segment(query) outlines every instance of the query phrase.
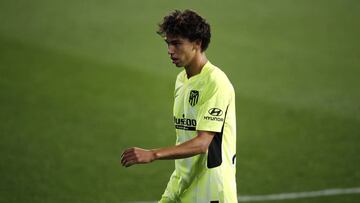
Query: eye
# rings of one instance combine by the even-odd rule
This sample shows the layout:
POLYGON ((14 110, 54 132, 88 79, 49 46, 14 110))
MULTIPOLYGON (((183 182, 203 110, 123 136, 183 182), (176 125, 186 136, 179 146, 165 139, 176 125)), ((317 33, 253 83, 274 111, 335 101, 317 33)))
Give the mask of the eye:
POLYGON ((182 44, 182 42, 177 41, 173 40, 175 41, 166 41, 164 42, 168 45, 166 46, 174 46, 175 48, 179 48, 182 44))
POLYGON ((178 47, 182 44, 179 42, 174 42, 173 45, 177 47, 178 47))

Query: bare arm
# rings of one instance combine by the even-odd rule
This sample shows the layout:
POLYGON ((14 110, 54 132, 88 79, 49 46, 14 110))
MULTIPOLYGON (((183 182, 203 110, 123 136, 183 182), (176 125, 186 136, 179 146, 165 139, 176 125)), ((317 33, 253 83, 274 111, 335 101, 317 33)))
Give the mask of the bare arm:
POLYGON ((199 131, 196 137, 192 139, 178 145, 173 146, 164 148, 149 150, 134 147, 127 149, 122 153, 121 158, 121 164, 126 167, 136 164, 142 164, 149 163, 156 160, 173 159, 178 159, 190 157, 199 154, 206 152, 215 134, 214 132, 199 131))

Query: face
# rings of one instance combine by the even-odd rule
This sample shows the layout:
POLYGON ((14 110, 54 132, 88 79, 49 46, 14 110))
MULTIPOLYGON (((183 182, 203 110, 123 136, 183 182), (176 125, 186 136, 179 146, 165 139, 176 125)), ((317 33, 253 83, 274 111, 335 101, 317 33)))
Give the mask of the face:
POLYGON ((188 39, 176 36, 167 35, 165 38, 165 42, 167 43, 168 47, 168 53, 171 59, 173 64, 174 64, 178 67, 185 67, 189 65, 193 61, 197 51, 199 47, 198 43, 194 42, 190 42, 188 39))

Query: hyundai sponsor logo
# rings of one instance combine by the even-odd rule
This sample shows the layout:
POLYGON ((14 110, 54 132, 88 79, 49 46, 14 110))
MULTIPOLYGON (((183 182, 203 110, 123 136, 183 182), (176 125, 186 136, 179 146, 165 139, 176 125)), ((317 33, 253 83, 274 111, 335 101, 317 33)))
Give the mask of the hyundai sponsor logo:
POLYGON ((211 108, 208 112, 210 115, 215 116, 220 116, 224 113, 223 112, 221 109, 217 108, 211 108))

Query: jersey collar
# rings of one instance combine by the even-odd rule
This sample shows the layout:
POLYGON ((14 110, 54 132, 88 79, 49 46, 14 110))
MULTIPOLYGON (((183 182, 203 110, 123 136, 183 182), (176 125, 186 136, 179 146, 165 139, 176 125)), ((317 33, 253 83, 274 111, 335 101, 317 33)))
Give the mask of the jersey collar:
POLYGON ((202 75, 206 73, 208 69, 211 64, 209 60, 208 60, 206 64, 205 64, 201 70, 201 72, 200 73, 193 76, 189 79, 187 77, 186 70, 184 76, 185 82, 191 81, 196 79, 197 78, 198 78, 202 75))

